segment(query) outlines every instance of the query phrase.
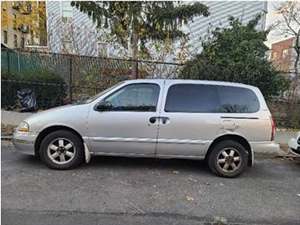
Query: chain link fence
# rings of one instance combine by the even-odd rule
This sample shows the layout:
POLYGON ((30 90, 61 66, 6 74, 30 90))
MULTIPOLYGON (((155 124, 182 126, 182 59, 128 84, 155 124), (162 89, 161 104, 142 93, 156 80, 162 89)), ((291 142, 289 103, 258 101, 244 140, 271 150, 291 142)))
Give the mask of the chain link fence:
MULTIPOLYGON (((35 52, 14 51, 6 49, 2 49, 1 54, 1 70, 2 74, 1 83, 1 105, 2 109, 13 110, 20 110, 20 105, 17 95, 17 91, 25 89, 33 90, 36 96, 38 109, 46 109, 70 103, 92 96, 109 87, 123 80, 139 78, 177 78, 184 64, 148 61, 139 60, 135 61, 131 60, 113 58, 91 57, 74 55, 41 53, 35 52), (132 71, 135 67, 137 77, 132 77, 132 71)), ((286 101, 276 99, 268 103, 268 104, 277 123, 280 127, 300 127, 300 103, 295 105, 291 109, 286 101)))
POLYGON ((93 57, 63 54, 54 54, 33 52, 17 51, 2 49, 1 54, 1 63, 2 77, 1 81, 2 87, 1 91, 2 101, 1 108, 8 109, 15 109, 19 108, 17 95, 17 91, 23 89, 28 88, 34 91, 37 97, 38 109, 45 109, 64 104, 69 103, 92 96, 109 87, 123 80, 139 78, 175 78, 183 65, 181 64, 160 62, 139 60, 131 60, 112 58, 93 57), (132 68, 136 69, 137 78, 132 76, 132 68))

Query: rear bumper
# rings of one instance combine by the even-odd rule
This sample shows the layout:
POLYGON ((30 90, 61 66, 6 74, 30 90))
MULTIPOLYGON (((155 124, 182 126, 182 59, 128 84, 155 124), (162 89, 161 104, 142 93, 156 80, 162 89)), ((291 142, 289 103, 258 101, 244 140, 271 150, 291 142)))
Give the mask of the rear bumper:
POLYGON ((34 145, 37 135, 37 134, 28 133, 20 132, 14 132, 12 142, 16 149, 18 151, 25 154, 34 155, 35 153, 34 149, 34 145))
POLYGON ((253 152, 257 153, 270 154, 274 154, 279 153, 280 149, 280 145, 272 141, 265 141, 263 142, 250 142, 251 148, 253 152))

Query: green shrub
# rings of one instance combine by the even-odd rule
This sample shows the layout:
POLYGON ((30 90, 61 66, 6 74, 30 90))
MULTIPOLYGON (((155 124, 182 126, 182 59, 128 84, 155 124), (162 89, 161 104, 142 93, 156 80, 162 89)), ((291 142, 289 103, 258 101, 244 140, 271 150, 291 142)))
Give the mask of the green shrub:
POLYGON ((185 79, 193 79, 212 80, 238 82, 253 85, 259 87, 262 92, 267 99, 282 94, 289 86, 289 81, 282 76, 279 73, 266 58, 267 47, 264 43, 267 37, 268 31, 257 31, 255 26, 259 23, 260 16, 251 21, 245 25, 241 23, 238 19, 230 18, 229 21, 229 27, 222 29, 217 28, 215 31, 213 31, 210 38, 202 43, 203 50, 199 55, 187 62, 180 73, 179 77, 185 79))
POLYGON ((45 109, 57 106, 62 104, 66 96, 66 85, 63 79, 58 75, 50 71, 43 70, 41 71, 37 71, 24 73, 14 74, 8 74, 6 73, 2 74, 1 83, 2 88, 1 89, 1 107, 7 109, 14 109, 19 107, 18 103, 17 92, 19 90, 27 88, 33 90, 36 96, 38 109, 45 109))

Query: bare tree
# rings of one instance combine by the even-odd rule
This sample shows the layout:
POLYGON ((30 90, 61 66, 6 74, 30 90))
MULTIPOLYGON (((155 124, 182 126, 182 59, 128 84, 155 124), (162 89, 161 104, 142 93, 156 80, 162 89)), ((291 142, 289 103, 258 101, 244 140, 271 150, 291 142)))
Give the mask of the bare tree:
POLYGON ((291 95, 290 97, 292 101, 296 100, 296 92, 299 80, 300 54, 300 2, 299 2, 295 0, 293 1, 288 1, 281 4, 277 11, 281 15, 282 19, 278 22, 278 28, 281 33, 287 36, 289 36, 294 37, 294 41, 293 48, 295 52, 295 57, 293 65, 293 68, 295 76, 294 76, 292 84, 292 90, 291 95))

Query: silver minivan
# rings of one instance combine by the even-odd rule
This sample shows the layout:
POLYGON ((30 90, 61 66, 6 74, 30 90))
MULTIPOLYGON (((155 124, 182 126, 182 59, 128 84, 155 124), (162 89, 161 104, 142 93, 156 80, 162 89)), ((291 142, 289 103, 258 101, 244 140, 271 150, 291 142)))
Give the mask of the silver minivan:
POLYGON ((13 142, 16 148, 22 152, 38 156, 48 167, 56 169, 70 169, 90 160, 91 155, 101 155, 135 157, 177 158, 194 159, 205 159, 211 171, 220 176, 229 177, 234 177, 242 173, 248 166, 252 166, 254 162, 254 151, 264 148, 276 151, 280 147, 273 142, 274 138, 275 126, 263 96, 257 87, 242 84, 225 82, 185 80, 146 79, 125 81, 114 86, 83 102, 51 109, 36 114, 21 122, 14 133, 13 142))

